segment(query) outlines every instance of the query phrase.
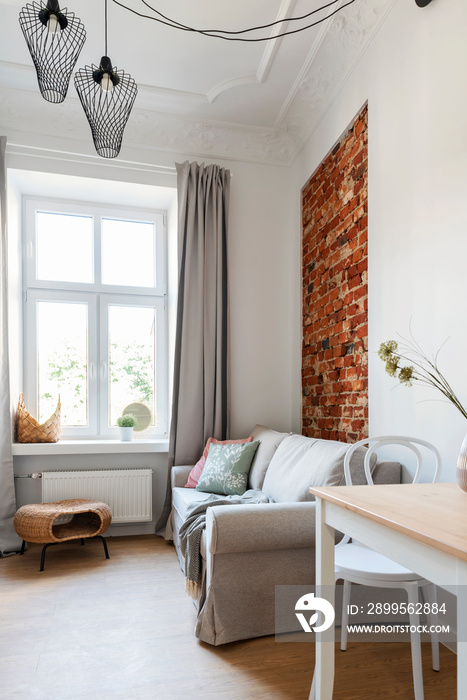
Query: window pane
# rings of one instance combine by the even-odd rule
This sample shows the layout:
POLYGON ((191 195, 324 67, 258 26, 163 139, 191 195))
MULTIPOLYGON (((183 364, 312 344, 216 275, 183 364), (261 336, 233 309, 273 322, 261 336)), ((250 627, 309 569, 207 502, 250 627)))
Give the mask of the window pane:
POLYGON ((107 284, 146 287, 155 287, 155 237, 154 224, 111 219, 102 219, 102 229, 101 233, 102 241, 102 283, 107 284))
POLYGON ((41 423, 48 419, 55 409, 59 393, 62 407, 61 422, 63 426, 84 426, 88 425, 87 387, 87 305, 83 303, 41 302, 37 303, 37 343, 39 415, 38 419, 41 423))
POLYGON ((37 212, 37 231, 36 235, 37 257, 37 264, 36 269, 37 279, 70 282, 93 283, 93 221, 92 217, 59 214, 43 212, 37 212))
POLYGON ((132 403, 142 403, 148 407, 152 416, 151 426, 155 426, 155 371, 156 363, 155 359, 156 347, 156 309, 149 307, 137 307, 109 305, 109 408, 110 424, 114 426, 125 407, 132 403))

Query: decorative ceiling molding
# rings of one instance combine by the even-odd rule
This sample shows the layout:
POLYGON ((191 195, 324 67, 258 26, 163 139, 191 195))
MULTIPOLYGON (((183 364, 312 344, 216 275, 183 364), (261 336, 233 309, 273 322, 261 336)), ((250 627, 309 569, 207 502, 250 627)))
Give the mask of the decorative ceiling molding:
MULTIPOLYGON (((141 156, 134 156, 134 152, 150 157, 158 152, 185 153, 199 157, 217 157, 231 160, 286 165, 293 155, 293 145, 283 131, 231 124, 188 119, 178 115, 162 113, 135 107, 127 126, 122 148, 122 158, 130 160, 141 156)), ((90 154, 92 150, 90 131, 78 99, 70 97, 58 106, 45 103, 38 92, 2 87, 0 91, 0 132, 5 134, 16 143, 31 146, 47 143, 64 152, 90 154)))
POLYGON ((318 50, 314 54, 308 70, 303 76, 293 99, 289 103, 287 111, 281 114, 282 119, 281 126, 294 134, 295 151, 297 155, 312 134, 343 87, 368 48, 377 32, 397 0, 363 0, 344 10, 332 18, 325 35, 322 39, 318 50))
POLYGON ((207 94, 207 99, 212 102, 222 93, 233 88, 238 87, 243 85, 254 84, 258 84, 259 82, 257 76, 247 76, 243 77, 240 77, 227 80, 220 83, 209 91, 207 94))
MULTIPOLYGON (((268 77, 278 50, 283 39, 275 36, 285 29, 280 24, 273 28, 271 35, 271 39, 266 44, 256 75, 258 82, 262 83, 266 81, 268 77)), ((282 19, 288 18, 292 16, 297 0, 282 0, 276 17, 276 21, 282 19)))
POLYGON ((297 94, 303 81, 304 81, 306 76, 310 71, 317 54, 324 40, 329 25, 330 19, 327 21, 322 23, 317 37, 311 48, 301 69, 276 119, 275 124, 278 128, 282 123, 293 100, 297 94))
MULTIPOLYGON (((242 85, 265 83, 267 81, 279 48, 284 38, 275 36, 288 27, 286 26, 277 25, 272 29, 271 38, 267 43, 255 76, 244 76, 224 81, 213 88, 209 91, 207 96, 210 102, 213 102, 215 98, 223 92, 242 85)), ((276 20, 290 18, 296 5, 297 0, 282 0, 281 4, 277 13, 276 20)), ((304 66, 300 74, 307 71, 326 31, 327 22, 323 22, 320 28, 318 37, 318 41, 313 42, 311 53, 312 58, 306 61, 304 66)), ((292 96, 287 98, 287 107, 296 92, 295 88, 292 96)), ((280 117, 276 120, 276 124, 280 125, 281 121, 280 117)), ((340 5, 345 1, 341 0, 340 5)))
MULTIPOLYGON (((283 39, 284 38, 275 36, 285 29, 280 25, 276 25, 272 30, 270 39, 266 44, 257 70, 255 75, 242 76, 223 81, 208 91, 207 96, 209 102, 213 102, 220 94, 226 91, 243 85, 254 84, 260 84, 266 82, 274 62, 278 50, 283 39)), ((276 17, 276 21, 282 19, 291 17, 296 4, 297 0, 282 0, 281 4, 276 17)))
MULTIPOLYGON (((203 119, 209 99, 214 99, 223 90, 206 95, 140 86, 138 98, 127 126, 122 149, 122 158, 127 160, 157 162, 157 152, 183 153, 195 156, 288 166, 292 163, 339 93, 391 9, 397 0, 359 0, 322 25, 303 67, 271 128, 203 119)), ((0 62, 0 130, 8 136, 14 135, 14 142, 33 147, 46 143, 62 152, 90 154, 92 150, 89 128, 77 97, 70 92, 65 102, 59 105, 49 105, 38 94, 34 68, 0 62)), ((273 48, 263 54, 265 76, 276 52, 273 48)), ((223 84, 225 89, 245 84, 245 78, 236 78, 223 84)), ((285 4, 292 10, 294 2, 283 0, 285 4)), ((249 76, 248 83, 256 82, 259 77, 249 76)))

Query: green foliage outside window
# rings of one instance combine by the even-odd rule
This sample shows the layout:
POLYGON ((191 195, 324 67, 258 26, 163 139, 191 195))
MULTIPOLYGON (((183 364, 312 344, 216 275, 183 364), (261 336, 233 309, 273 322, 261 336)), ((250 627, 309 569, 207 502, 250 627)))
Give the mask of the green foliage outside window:
MULTIPOLYGON (((40 388, 41 419, 45 420, 54 410, 60 393, 62 406, 62 424, 71 426, 80 424, 80 418, 86 405, 86 381, 87 375, 86 360, 77 348, 67 342, 64 347, 48 354, 47 361, 46 386, 40 388)), ((110 367, 111 419, 112 425, 117 425, 117 418, 127 404, 138 401, 152 408, 154 400, 154 365, 153 346, 134 343, 122 345, 113 342, 110 347, 110 367)))

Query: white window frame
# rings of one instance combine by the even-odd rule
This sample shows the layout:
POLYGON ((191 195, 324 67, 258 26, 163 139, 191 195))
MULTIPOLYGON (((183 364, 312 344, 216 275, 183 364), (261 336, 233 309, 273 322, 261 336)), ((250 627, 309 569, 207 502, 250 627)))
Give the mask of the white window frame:
POLYGON ((88 304, 88 334, 87 367, 88 411, 89 426, 85 427, 62 427, 62 438, 118 438, 118 427, 108 427, 107 419, 108 403, 108 343, 107 310, 109 303, 132 306, 152 306, 156 308, 156 388, 155 402, 159 420, 158 427, 147 434, 148 438, 165 438, 168 433, 168 334, 167 311, 167 237, 165 212, 120 206, 44 198, 23 197, 23 204, 23 281, 25 322, 24 327, 24 391, 27 407, 37 416, 38 404, 37 347, 37 301, 83 302, 88 304), (36 211, 75 215, 92 216, 94 224, 94 283, 57 282, 37 279, 36 266, 36 211), (153 222, 155 227, 156 287, 135 287, 102 284, 100 277, 101 247, 101 222, 102 218, 127 219, 132 221, 153 222))
POLYGON ((96 378, 97 372, 98 345, 97 340, 97 299, 95 295, 81 292, 77 293, 62 291, 27 289, 25 297, 26 312, 25 363, 25 395, 26 405, 31 413, 38 418, 39 403, 37 361, 37 302, 76 303, 86 303, 88 308, 87 365, 87 390, 88 412, 88 426, 62 428, 62 435, 72 438, 89 437, 97 435, 97 407, 98 403, 96 378))
MULTIPOLYGON (((167 412, 160 414, 160 406, 166 405, 167 399, 166 381, 161 383, 158 379, 158 373, 167 378, 167 341, 166 306, 165 299, 153 296, 137 297, 130 301, 127 295, 113 295, 101 294, 100 299, 100 342, 102 348, 108 348, 109 344, 108 307, 111 305, 155 308, 156 314, 156 390, 155 401, 156 409, 159 413, 160 423, 157 430, 162 436, 167 436, 167 412)), ((103 437, 110 437, 116 435, 116 429, 108 426, 107 421, 109 400, 108 363, 108 354, 107 359, 100 362, 98 375, 99 379, 100 414, 100 432, 103 437)))

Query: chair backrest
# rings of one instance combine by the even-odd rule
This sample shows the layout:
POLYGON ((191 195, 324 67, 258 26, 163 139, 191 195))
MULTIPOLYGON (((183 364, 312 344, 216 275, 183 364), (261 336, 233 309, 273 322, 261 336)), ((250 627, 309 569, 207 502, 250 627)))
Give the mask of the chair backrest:
MULTIPOLYGON (((352 481, 350 469, 350 460, 355 450, 360 446, 368 446, 364 461, 365 476, 369 485, 374 485, 371 473, 370 464, 370 460, 373 453, 380 447, 390 445, 394 445, 406 447, 414 453, 417 461, 416 468, 412 483, 418 483, 421 475, 423 460, 422 454, 416 445, 420 445, 426 448, 433 454, 434 460, 433 459, 434 467, 432 481, 433 484, 438 478, 441 466, 441 457, 439 452, 435 446, 430 443, 420 439, 402 436, 384 436, 380 437, 372 437, 358 441, 350 446, 345 455, 344 462, 344 470, 346 485, 352 485, 352 481)), ((347 534, 342 539, 335 547, 339 547, 348 543, 351 539, 347 534)))
POLYGON ((390 445, 394 445, 406 447, 414 453, 417 461, 416 468, 412 483, 418 483, 420 479, 422 469, 423 459, 422 455, 417 445, 423 446, 429 450, 433 455, 434 459, 434 471, 432 479, 433 484, 438 478, 441 466, 441 457, 439 452, 435 446, 428 442, 421 439, 401 436, 383 436, 381 437, 372 437, 365 439, 359 441, 350 446, 345 455, 344 462, 344 472, 347 485, 352 485, 352 481, 350 469, 350 461, 353 453, 359 446, 368 445, 368 449, 364 459, 364 468, 367 482, 370 486, 374 484, 371 473, 370 464, 370 460, 373 453, 380 447, 390 445))

